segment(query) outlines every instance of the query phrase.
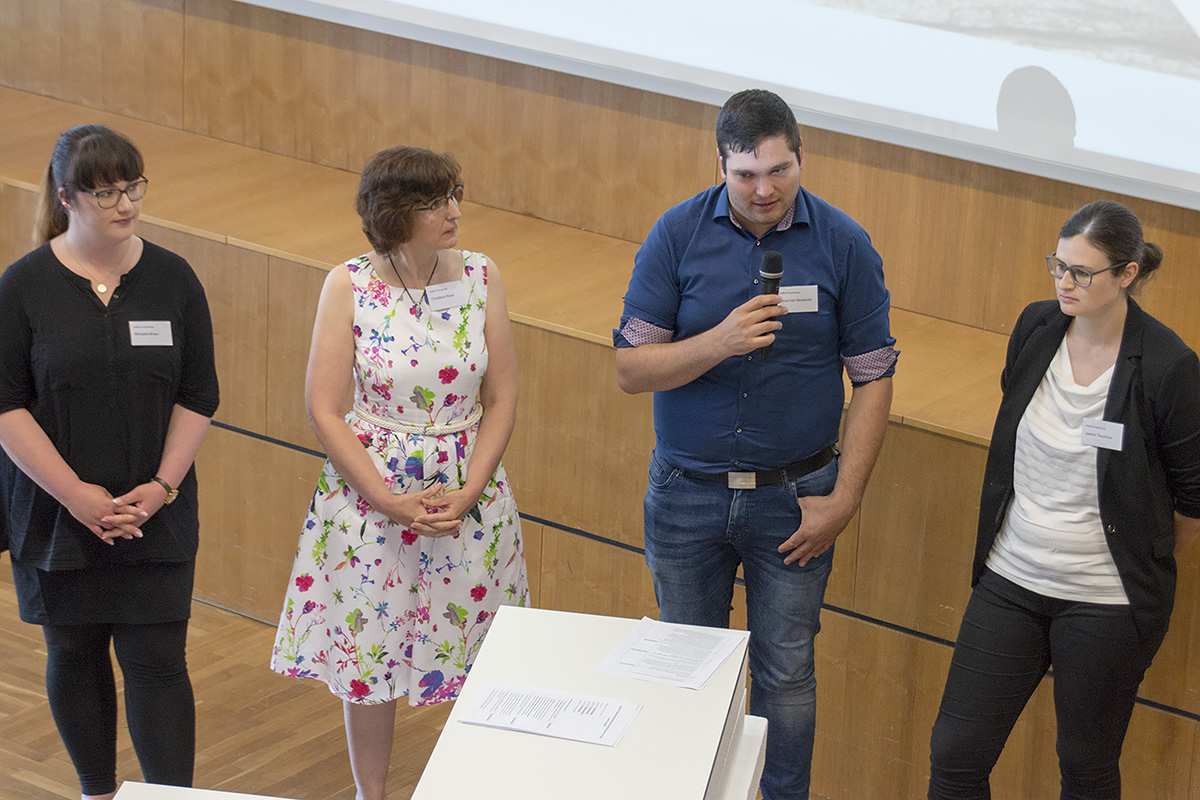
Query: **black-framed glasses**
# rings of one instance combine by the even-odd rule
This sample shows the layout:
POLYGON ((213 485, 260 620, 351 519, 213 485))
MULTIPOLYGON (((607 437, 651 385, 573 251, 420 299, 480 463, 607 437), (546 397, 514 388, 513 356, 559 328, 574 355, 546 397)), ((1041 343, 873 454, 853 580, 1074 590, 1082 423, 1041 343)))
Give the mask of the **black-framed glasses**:
POLYGON ((1132 262, 1125 262, 1113 265, 1107 268, 1092 271, 1078 266, 1067 265, 1054 255, 1049 255, 1045 257, 1048 270, 1056 279, 1060 279, 1069 272, 1075 285, 1080 288, 1086 288, 1090 286, 1095 275, 1111 271, 1123 270, 1132 262))
POLYGON ((438 199, 425 206, 419 207, 418 211, 440 212, 446 208, 451 200, 457 205, 461 203, 464 195, 464 184, 457 184, 447 196, 438 199))
POLYGON ((143 177, 128 184, 125 189, 118 189, 114 187, 93 191, 89 190, 81 190, 96 198, 98 204, 101 209, 110 209, 119 204, 122 193, 132 202, 137 202, 145 197, 149 180, 143 177))

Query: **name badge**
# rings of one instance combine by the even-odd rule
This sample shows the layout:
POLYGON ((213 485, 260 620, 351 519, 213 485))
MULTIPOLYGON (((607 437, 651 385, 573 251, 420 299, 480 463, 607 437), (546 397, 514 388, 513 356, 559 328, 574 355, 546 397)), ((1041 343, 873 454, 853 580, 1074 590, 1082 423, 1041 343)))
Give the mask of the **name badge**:
POLYGON ((450 282, 430 285, 425 288, 426 296, 432 310, 439 311, 460 307, 467 302, 466 285, 461 281, 450 282))
POLYGON ((818 285, 796 285, 794 286, 781 286, 777 292, 782 298, 782 305, 787 308, 788 313, 809 313, 818 311, 818 285))
POLYGON ((1101 420, 1083 419, 1081 444, 1088 445, 1119 451, 1123 448, 1124 424, 1101 420))
POLYGON ((173 346, 172 330, 170 321, 129 321, 131 345, 136 346, 173 346))

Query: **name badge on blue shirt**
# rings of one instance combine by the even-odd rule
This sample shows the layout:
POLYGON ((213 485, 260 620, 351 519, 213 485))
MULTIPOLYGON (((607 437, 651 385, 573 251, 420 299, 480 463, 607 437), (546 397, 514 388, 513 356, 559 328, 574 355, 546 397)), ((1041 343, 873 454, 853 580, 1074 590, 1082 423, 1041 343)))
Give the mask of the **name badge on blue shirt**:
POLYGON ((170 321, 129 321, 131 346, 173 346, 172 330, 170 321))
POLYGON ((778 293, 782 298, 781 304, 787 309, 788 313, 810 313, 818 311, 818 285, 792 285, 779 287, 778 293))

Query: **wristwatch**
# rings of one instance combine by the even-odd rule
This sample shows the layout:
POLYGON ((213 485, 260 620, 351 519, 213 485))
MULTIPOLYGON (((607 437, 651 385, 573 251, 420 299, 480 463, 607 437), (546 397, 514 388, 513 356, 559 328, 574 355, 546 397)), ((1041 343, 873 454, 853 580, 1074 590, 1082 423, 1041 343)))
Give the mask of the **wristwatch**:
POLYGON ((169 505, 178 497, 178 489, 171 487, 166 481, 156 475, 152 480, 158 483, 166 490, 167 494, 163 505, 169 505))

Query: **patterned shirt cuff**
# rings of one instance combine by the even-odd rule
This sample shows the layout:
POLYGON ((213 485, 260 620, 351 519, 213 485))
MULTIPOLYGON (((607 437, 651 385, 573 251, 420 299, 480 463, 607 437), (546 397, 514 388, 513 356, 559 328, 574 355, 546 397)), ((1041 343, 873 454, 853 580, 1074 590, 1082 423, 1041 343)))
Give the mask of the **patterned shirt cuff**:
POLYGON ((673 338, 673 331, 660 327, 636 318, 628 318, 624 323, 618 335, 626 341, 631 347, 638 347, 646 344, 663 343, 670 343, 673 338))
POLYGON ((894 369, 899 353, 893 347, 889 346, 855 356, 843 357, 843 361, 848 377, 853 385, 861 385, 885 377, 891 377, 894 373, 894 369))

